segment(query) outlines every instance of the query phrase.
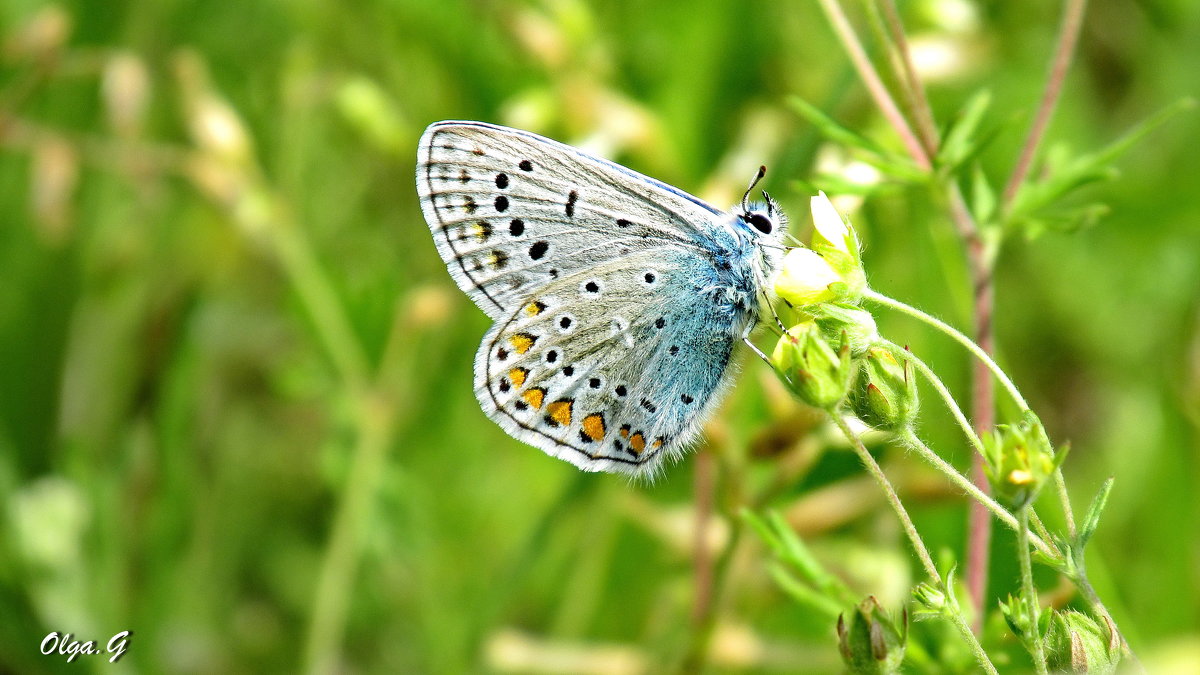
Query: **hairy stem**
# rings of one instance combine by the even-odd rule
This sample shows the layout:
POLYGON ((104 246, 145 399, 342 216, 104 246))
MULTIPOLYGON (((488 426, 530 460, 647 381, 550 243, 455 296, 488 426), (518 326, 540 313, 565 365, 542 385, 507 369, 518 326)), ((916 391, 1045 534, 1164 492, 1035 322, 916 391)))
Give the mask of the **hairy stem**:
POLYGON ((984 450, 983 442, 946 386, 933 370, 923 361, 909 351, 908 356, 916 367, 939 394, 947 407, 951 412, 976 453, 982 454, 984 450))
POLYGON ((942 321, 916 308, 877 292, 872 289, 867 289, 864 298, 902 312, 920 320, 936 328, 961 344, 986 365, 991 374, 997 379, 1022 410, 1030 410, 1027 402, 1005 372, 1001 370, 988 353, 964 334, 942 321))
MULTIPOLYGON (((900 440, 910 449, 914 451, 945 475, 956 485, 1005 524, 1016 531, 1020 525, 1014 515, 985 493, 938 455, 914 434, 910 431, 905 431, 899 435, 900 440)), ((1058 557, 1056 551, 1042 537, 1031 534, 1030 541, 1040 552, 1052 558, 1058 557)))
MULTIPOLYGON (((937 569, 927 547, 918 533, 912 520, 892 485, 860 439, 840 414, 831 411, 830 416, 843 434, 848 439, 864 466, 883 491, 887 500, 900 521, 905 533, 928 575, 943 593, 950 595, 944 580, 937 569)), ((971 628, 962 615, 961 610, 955 603, 948 603, 947 613, 970 647, 984 670, 989 673, 996 674, 996 670, 971 628)))
POLYGON ((1048 675, 1048 669, 1039 626, 1039 603, 1037 593, 1033 581, 1029 545, 1029 508, 1027 504, 1016 510, 1019 524, 1017 545, 1023 593, 1027 604, 1027 610, 1032 632, 1030 644, 1036 671, 1039 675, 1048 675))

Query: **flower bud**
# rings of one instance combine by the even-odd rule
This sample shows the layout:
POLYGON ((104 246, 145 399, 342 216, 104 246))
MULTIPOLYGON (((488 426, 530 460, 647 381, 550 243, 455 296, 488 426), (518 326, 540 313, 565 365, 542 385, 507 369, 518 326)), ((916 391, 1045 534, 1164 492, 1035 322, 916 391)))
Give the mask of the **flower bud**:
POLYGON ((944 615, 949 605, 949 600, 944 592, 938 588, 926 582, 922 582, 913 589, 913 597, 916 604, 914 611, 914 619, 919 621, 923 618, 931 618, 940 617, 944 615))
POLYGON ((904 656, 907 633, 907 614, 902 612, 898 625, 881 607, 874 597, 870 596, 856 607, 847 627, 844 616, 839 615, 837 626, 839 650, 850 674, 874 674, 899 673, 904 656))
POLYGON ((868 349, 862 359, 858 382, 851 393, 850 404, 856 415, 865 423, 878 429, 893 431, 911 426, 917 414, 919 402, 912 365, 906 350, 890 343, 882 343, 868 349))
POLYGON ((1055 471, 1065 456, 1065 450, 1055 453, 1036 415, 1029 410, 1022 421, 1013 425, 1002 425, 984 438, 985 469, 995 495, 1002 503, 1014 509, 1022 508, 1033 501, 1046 481, 1055 471))
POLYGON ((849 387, 850 377, 852 373, 849 344, 844 337, 836 351, 824 338, 815 322, 805 321, 789 329, 779 340, 772 354, 771 363, 780 377, 803 402, 818 408, 830 410, 844 398, 849 387))
POLYGON ((825 303, 804 310, 817 324, 827 341, 836 342, 844 332, 849 342, 852 357, 862 356, 868 349, 880 340, 875 319, 870 312, 854 305, 843 303, 825 303))
POLYGON ((1078 673, 1115 673, 1122 656, 1121 641, 1114 628, 1108 621, 1099 622, 1087 615, 1074 611, 1062 611, 1053 613, 1044 642, 1047 664, 1052 671, 1078 673))

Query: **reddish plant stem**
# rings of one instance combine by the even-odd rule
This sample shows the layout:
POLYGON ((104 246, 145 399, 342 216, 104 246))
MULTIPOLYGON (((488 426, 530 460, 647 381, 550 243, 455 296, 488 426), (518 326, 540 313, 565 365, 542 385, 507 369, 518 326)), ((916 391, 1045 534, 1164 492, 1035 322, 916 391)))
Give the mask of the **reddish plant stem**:
POLYGON ((1087 5, 1087 0, 1067 0, 1057 38, 1055 52, 1051 62, 1048 78, 1037 112, 1012 173, 1003 192, 1002 203, 1005 208, 1010 206, 1030 169, 1041 140, 1052 116, 1061 92, 1062 86, 1072 61, 1087 5))
MULTIPOLYGON (((972 627, 977 632, 982 631, 984 601, 987 591, 992 525, 992 516, 981 503, 970 502, 968 521, 968 535, 965 578, 969 596, 976 610, 972 627)), ((994 295, 990 265, 979 239, 968 242, 968 254, 973 274, 974 340, 985 353, 992 354, 994 349, 992 318, 994 295)), ((973 360, 972 379, 972 402, 973 426, 980 437, 993 429, 995 422, 994 401, 995 395, 992 374, 987 365, 978 360, 973 360)), ((976 452, 972 457, 971 480, 984 494, 991 494, 982 456, 976 452)))

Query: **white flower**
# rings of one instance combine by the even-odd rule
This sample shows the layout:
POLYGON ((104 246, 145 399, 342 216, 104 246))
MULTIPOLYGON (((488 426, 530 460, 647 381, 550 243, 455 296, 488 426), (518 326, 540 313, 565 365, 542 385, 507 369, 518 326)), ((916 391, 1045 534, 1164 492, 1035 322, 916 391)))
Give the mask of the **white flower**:
POLYGON ((831 285, 843 282, 842 278, 821 255, 810 249, 796 248, 788 252, 781 265, 781 270, 775 281, 775 288, 778 295, 794 306, 804 306, 832 300, 836 295, 831 285))

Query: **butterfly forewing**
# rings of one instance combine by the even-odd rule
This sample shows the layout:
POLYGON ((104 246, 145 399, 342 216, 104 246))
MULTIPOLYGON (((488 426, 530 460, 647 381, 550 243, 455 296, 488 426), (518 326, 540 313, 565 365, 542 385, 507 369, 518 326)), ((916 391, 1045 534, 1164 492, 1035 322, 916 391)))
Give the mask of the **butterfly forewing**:
POLYGON ((417 175, 419 197, 439 251, 457 284, 493 319, 507 315, 530 291, 580 265, 599 265, 637 250, 666 245, 693 247, 703 232, 697 228, 719 216, 720 212, 699 200, 649 178, 536 135, 477 122, 443 122, 429 126, 420 141, 417 175))

